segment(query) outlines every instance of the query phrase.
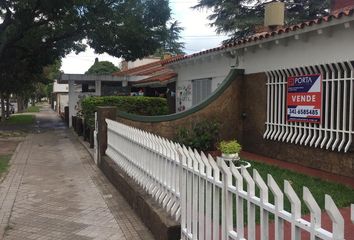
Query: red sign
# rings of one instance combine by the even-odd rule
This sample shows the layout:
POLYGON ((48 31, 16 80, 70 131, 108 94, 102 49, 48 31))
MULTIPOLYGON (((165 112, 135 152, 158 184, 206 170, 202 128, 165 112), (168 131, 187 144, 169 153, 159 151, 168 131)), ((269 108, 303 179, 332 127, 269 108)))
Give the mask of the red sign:
POLYGON ((302 122, 321 123, 322 97, 322 77, 319 73, 315 75, 310 75, 296 76, 288 77, 287 100, 287 120, 290 122, 302 122))

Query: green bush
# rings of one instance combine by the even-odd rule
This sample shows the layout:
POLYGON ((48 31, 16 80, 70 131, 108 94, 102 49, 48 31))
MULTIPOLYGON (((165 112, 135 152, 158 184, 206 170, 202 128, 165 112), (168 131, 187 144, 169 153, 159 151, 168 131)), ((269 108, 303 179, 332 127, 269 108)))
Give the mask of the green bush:
POLYGON ((82 114, 86 121, 90 126, 94 126, 94 114, 97 110, 97 106, 117 106, 118 110, 133 114, 149 116, 162 115, 168 114, 167 100, 163 98, 154 97, 132 96, 105 96, 103 97, 89 97, 82 100, 81 105, 82 110, 81 114, 82 114))
POLYGON ((191 128, 187 128, 183 127, 178 129, 176 138, 174 140, 177 142, 193 149, 197 149, 199 151, 203 151, 203 152, 215 150, 215 145, 218 139, 220 126, 219 122, 212 120, 205 120, 200 122, 192 124, 191 128))

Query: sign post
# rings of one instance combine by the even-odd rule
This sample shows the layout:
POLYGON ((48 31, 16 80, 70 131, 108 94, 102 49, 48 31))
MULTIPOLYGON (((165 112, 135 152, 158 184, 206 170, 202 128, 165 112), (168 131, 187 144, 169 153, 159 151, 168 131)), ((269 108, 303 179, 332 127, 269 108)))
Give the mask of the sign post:
POLYGON ((287 100, 287 122, 306 122, 319 124, 321 123, 322 105, 322 77, 319 73, 315 75, 311 75, 295 76, 288 77, 287 100))

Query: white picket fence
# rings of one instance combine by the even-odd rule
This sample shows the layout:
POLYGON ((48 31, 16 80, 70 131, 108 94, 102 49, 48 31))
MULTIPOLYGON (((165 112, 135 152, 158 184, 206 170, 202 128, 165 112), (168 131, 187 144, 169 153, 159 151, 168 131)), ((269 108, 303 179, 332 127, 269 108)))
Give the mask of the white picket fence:
POLYGON ((321 210, 307 187, 303 187, 303 199, 311 213, 310 222, 301 217, 301 201, 287 180, 283 192, 269 173, 266 183, 257 171, 253 169, 253 176, 244 168, 240 169, 235 167, 232 163, 228 166, 220 159, 216 162, 212 157, 183 146, 147 132, 107 119, 108 131, 108 146, 106 154, 117 163, 120 167, 152 196, 169 215, 181 223, 181 239, 204 239, 208 240, 227 239, 270 239, 270 234, 273 234, 275 240, 288 239, 301 239, 301 232, 306 232, 310 239, 344 239, 344 219, 330 196, 325 195, 325 208, 332 222, 332 231, 323 229, 321 223, 321 210), (291 203, 291 212, 284 210, 284 193, 291 203), (269 191, 274 195, 274 203, 269 202, 269 191), (259 224, 256 223, 256 213, 260 216, 259 224), (290 230, 286 230, 285 224, 290 225, 290 230), (270 215, 274 217, 274 221, 270 221, 270 215), (256 188, 260 190, 256 196, 256 188))

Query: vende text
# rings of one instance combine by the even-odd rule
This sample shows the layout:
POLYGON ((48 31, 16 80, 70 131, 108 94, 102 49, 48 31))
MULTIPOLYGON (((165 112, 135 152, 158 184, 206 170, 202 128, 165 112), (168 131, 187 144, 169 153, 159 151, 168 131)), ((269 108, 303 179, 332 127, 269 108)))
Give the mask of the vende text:
POLYGON ((314 102, 318 101, 316 99, 316 95, 298 95, 296 96, 291 96, 292 102, 302 103, 303 102, 314 102))

